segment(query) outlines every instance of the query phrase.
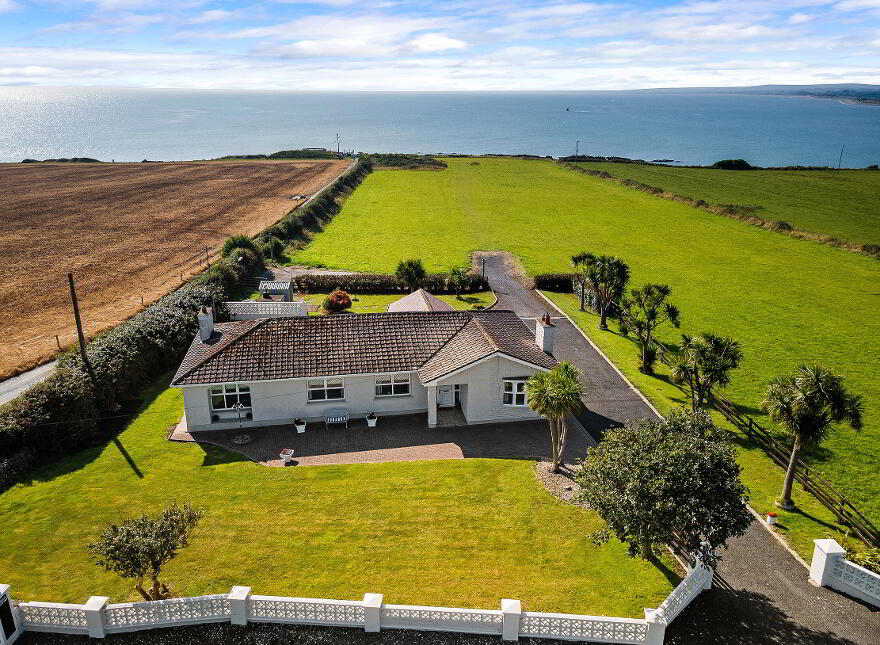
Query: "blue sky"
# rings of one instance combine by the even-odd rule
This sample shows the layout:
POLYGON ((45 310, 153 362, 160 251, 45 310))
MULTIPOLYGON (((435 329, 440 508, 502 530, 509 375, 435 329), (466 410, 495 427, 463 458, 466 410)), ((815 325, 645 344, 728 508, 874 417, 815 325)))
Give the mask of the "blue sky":
POLYGON ((613 2, 461 0, 344 0, 180 1, 136 0, 0 0, 0 84, 255 89, 479 90, 594 89, 856 82, 880 83, 880 0, 724 0, 613 2))

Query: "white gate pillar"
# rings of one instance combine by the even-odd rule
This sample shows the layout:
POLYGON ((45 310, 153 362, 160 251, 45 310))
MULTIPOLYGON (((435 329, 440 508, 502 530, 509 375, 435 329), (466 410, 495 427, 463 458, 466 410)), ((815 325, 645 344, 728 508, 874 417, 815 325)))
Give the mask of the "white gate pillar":
POLYGON ((428 425, 430 429, 437 426, 437 385, 429 385, 426 386, 428 397, 427 409, 428 417, 428 425))
POLYGON ((248 608, 248 604, 251 593, 251 587, 245 586, 234 586, 231 590, 228 598, 230 605, 230 622, 234 625, 247 625, 249 615, 248 608))
POLYGON ((665 631, 667 624, 665 618, 661 617, 656 610, 645 609, 645 619, 647 624, 648 630, 645 641, 645 645, 663 645, 665 636, 665 631))
POLYGON ((501 599, 502 623, 502 639, 505 641, 517 641, 519 637, 520 624, 522 612, 521 605, 521 601, 512 599, 501 599))
POLYGON ((833 539, 814 539, 814 550, 810 567, 809 582, 817 586, 828 586, 828 580, 832 569, 837 560, 845 557, 845 550, 833 539))
POLYGON ((104 610, 109 601, 109 597, 99 596, 93 596, 82 606, 85 613, 89 636, 93 638, 105 638, 104 610))
POLYGON ((4 584, 0 584, 0 645, 10 645, 15 642, 23 630, 17 609, 13 608, 10 600, 8 594, 9 585, 4 584))
POLYGON ((384 598, 383 594, 369 593, 365 593, 363 603, 365 618, 364 628, 365 632, 379 632, 381 628, 381 615, 384 598))

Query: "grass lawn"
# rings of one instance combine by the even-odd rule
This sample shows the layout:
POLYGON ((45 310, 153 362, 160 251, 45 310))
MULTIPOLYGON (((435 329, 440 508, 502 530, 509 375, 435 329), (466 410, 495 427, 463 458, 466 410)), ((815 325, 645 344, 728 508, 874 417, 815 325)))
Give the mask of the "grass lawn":
POLYGON ((715 203, 762 206, 755 214, 768 220, 784 220, 803 230, 831 235, 851 242, 880 244, 880 172, 871 170, 813 171, 766 170, 750 171, 727 171, 711 169, 652 166, 633 164, 587 162, 576 165, 606 172, 617 177, 636 180, 649 185, 658 186, 669 192, 715 203))
MULTIPOLYGON (((672 286, 672 300, 682 309, 682 332, 713 331, 739 339, 746 358, 725 394, 762 421, 758 406, 770 378, 805 361, 822 363, 845 377, 847 386, 865 398, 865 426, 860 434, 845 429, 832 435, 821 449, 805 456, 867 515, 880 522, 880 482, 876 462, 880 439, 880 380, 877 376, 880 336, 875 332, 880 304, 880 262, 811 241, 798 240, 561 168, 551 162, 498 159, 448 159, 449 169, 431 173, 400 171, 372 173, 345 204, 341 213, 297 256, 295 261, 363 271, 390 272, 401 257, 421 257, 431 272, 467 264, 472 250, 509 250, 520 258, 527 272, 568 271, 570 255, 583 250, 621 255, 632 267, 633 283, 664 282, 672 286)), ((757 490, 759 472, 747 473, 746 483, 757 490)), ((808 539, 822 536, 827 529, 817 522, 808 539)), ((674 342, 679 332, 662 332, 661 339, 674 342)), ((636 352, 632 348, 629 361, 636 363, 636 352)))
POLYGON ((226 592, 234 585, 252 585, 254 593, 357 600, 366 592, 382 592, 390 603, 496 608, 502 597, 520 598, 525 609, 641 617, 643 607, 657 607, 679 579, 671 570, 628 558, 619 541, 595 549, 585 536, 602 525, 596 514, 556 500, 538 483, 529 460, 456 460, 317 467, 270 468, 243 461, 235 454, 165 441, 166 428, 178 420, 183 409, 180 391, 157 386, 148 394, 145 409, 113 443, 83 452, 34 474, 33 481, 0 494, 0 523, 4 528, 0 562, 0 577, 21 600, 84 602, 90 595, 108 595, 115 601, 138 598, 128 582, 93 565, 85 546, 109 523, 144 512, 154 512, 175 500, 203 507, 206 512, 191 544, 168 567, 165 574, 178 596, 226 592))

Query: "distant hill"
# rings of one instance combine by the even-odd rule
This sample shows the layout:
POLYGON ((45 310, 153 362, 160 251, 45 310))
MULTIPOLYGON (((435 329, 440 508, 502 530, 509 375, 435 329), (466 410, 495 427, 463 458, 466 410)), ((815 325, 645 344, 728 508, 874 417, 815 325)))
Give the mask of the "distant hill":
POLYGON ((782 85, 769 85, 734 87, 661 88, 640 91, 706 92, 740 94, 760 94, 822 97, 872 101, 880 99, 880 85, 849 83, 836 84, 782 85))

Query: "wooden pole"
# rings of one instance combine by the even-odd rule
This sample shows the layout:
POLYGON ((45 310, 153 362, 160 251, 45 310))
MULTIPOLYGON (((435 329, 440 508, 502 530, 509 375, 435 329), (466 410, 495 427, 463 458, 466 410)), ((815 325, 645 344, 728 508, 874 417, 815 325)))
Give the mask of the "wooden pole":
POLYGON ((205 245, 205 255, 206 265, 210 268, 209 251, 208 245, 205 245))
POLYGON ((69 287, 77 331, 80 351, 86 370, 90 377, 97 392, 98 386, 97 380, 87 355, 86 346, 75 287, 74 281, 72 273, 68 273, 69 287))
POLYGON ((63 349, 62 348, 60 344, 59 336, 57 335, 55 335, 56 343, 58 347, 59 350, 63 349))

